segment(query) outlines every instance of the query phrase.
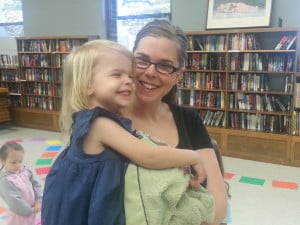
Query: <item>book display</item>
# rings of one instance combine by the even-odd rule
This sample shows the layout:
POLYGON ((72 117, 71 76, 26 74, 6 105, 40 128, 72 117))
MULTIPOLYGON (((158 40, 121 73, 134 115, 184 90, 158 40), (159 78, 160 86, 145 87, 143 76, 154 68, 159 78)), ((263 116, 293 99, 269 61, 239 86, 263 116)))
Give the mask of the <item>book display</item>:
MULTIPOLYGON (((20 87, 18 93, 20 97, 18 102, 12 104, 12 117, 14 122, 18 125, 34 128, 58 131, 58 119, 61 102, 62 82, 62 67, 63 61, 70 51, 75 48, 90 40, 100 38, 96 36, 63 36, 53 37, 16 37, 19 63, 18 80, 20 87)), ((15 79, 12 74, 8 79, 15 79)))
POLYGON ((178 87, 179 91, 177 100, 178 104, 196 109, 200 114, 212 137, 216 139, 220 145, 224 155, 268 162, 290 165, 300 165, 300 144, 292 141, 300 137, 299 128, 300 96, 300 76, 296 71, 298 51, 298 39, 299 31, 295 28, 260 28, 258 29, 224 30, 214 30, 199 32, 187 32, 190 48, 182 81, 178 87))

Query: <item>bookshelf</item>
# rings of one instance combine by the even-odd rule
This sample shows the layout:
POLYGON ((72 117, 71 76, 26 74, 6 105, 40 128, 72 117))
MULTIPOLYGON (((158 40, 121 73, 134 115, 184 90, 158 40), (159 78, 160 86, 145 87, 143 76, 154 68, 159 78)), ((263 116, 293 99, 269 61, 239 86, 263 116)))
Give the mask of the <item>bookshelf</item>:
POLYGON ((224 155, 280 164, 300 166, 300 133, 295 131, 295 124, 299 124, 299 119, 294 114, 299 115, 300 109, 296 107, 297 94, 296 89, 297 83, 300 83, 300 77, 296 70, 299 51, 299 32, 297 28, 257 28, 257 29, 223 30, 213 30, 198 32, 187 32, 190 48, 182 81, 178 86, 179 91, 177 100, 178 104, 198 111, 211 136, 218 141, 224 155))
POLYGON ((62 81, 62 67, 63 61, 71 50, 90 40, 100 38, 97 36, 92 36, 83 35, 79 36, 53 36, 19 37, 16 38, 19 64, 18 70, 19 74, 18 83, 20 87, 19 91, 20 97, 18 104, 14 104, 11 111, 13 122, 21 126, 33 128, 57 131, 59 130, 58 123, 59 112, 61 103, 62 81))
POLYGON ((18 60, 17 53, 14 51, 10 51, 6 53, 0 53, 0 87, 3 88, 7 88, 8 92, 8 101, 9 107, 12 107, 20 105, 21 91, 20 79, 18 67, 18 60))
POLYGON ((5 122, 10 121, 10 114, 9 112, 7 100, 8 90, 7 88, 1 88, 0 86, 0 124, 5 122))
MULTIPOLYGON (((300 72, 298 72, 296 73, 295 74, 294 94, 294 108, 293 115, 292 134, 293 134, 292 141, 291 155, 292 159, 292 165, 300 165, 300 72)), ((300 68, 298 68, 298 71, 299 71, 300 68)))

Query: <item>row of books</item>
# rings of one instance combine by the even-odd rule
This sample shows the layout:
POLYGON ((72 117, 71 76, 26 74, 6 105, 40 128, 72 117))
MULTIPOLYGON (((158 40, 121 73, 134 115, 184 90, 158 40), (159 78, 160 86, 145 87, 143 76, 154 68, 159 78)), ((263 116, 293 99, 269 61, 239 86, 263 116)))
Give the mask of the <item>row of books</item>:
MULTIPOLYGON (((213 51, 224 51, 226 44, 226 39, 225 35, 211 35, 199 36, 188 36, 190 50, 213 51)), ((237 33, 229 35, 228 46, 228 50, 258 50, 262 48, 260 43, 254 34, 237 33)), ((274 49, 277 50, 290 50, 295 43, 297 39, 297 35, 285 35, 281 37, 281 38, 275 46, 274 49)))
POLYGON ((297 35, 284 35, 280 40, 275 47, 275 50, 289 50, 293 45, 296 41, 297 37, 297 35))
POLYGON ((226 39, 225 35, 207 35, 205 36, 188 36, 190 50, 210 51, 224 51, 225 49, 225 43, 226 39))
POLYGON ((83 44, 86 41, 84 41, 80 39, 56 39, 54 40, 21 40, 21 44, 18 48, 19 51, 26 52, 54 52, 52 51, 61 52, 68 52, 77 47, 83 44))
POLYGON ((23 52, 25 51, 30 52, 46 52, 51 51, 51 47, 50 40, 23 40, 22 39, 20 48, 19 50, 23 52))
POLYGON ((56 111, 60 109, 61 102, 57 100, 55 101, 53 101, 52 97, 40 96, 25 96, 25 98, 21 100, 23 101, 21 104, 21 105, 29 108, 41 109, 46 110, 50 110, 50 111, 54 110, 56 111), (56 104, 53 104, 54 103, 56 104))
POLYGON ((224 127, 225 125, 225 112, 223 111, 219 111, 205 110, 201 110, 199 113, 199 114, 203 121, 204 125, 209 126, 213 126, 224 127))
POLYGON ((25 80, 28 81, 40 81, 49 82, 54 81, 53 76, 50 69, 46 68, 26 68, 28 69, 24 69, 25 80))
POLYGON ((35 95, 53 96, 55 96, 53 92, 53 86, 49 83, 39 83, 33 82, 35 83, 28 83, 25 87, 24 94, 35 95))
POLYGON ((267 71, 284 72, 288 72, 293 71, 293 66, 294 56, 290 54, 286 54, 284 55, 280 54, 276 54, 254 53, 244 53, 242 54, 236 53, 230 55, 230 69, 232 70, 247 71, 267 71))
POLYGON ((229 128, 242 129, 257 131, 263 132, 282 133, 290 134, 291 132, 291 119, 293 119, 289 116, 281 115, 271 115, 259 114, 255 114, 240 112, 239 113, 233 112, 229 112, 228 117, 228 124, 227 124, 229 128))
POLYGON ((231 73, 229 76, 228 89, 231 90, 251 91, 268 91, 270 90, 268 78, 268 75, 264 74, 248 74, 231 73))
POLYGON ((0 66, 6 67, 13 66, 18 66, 18 58, 16 54, 0 54, 0 66))
POLYGON ((18 72, 17 70, 1 70, 0 79, 2 81, 19 81, 19 77, 18 72))
POLYGON ((187 69, 202 70, 224 70, 226 66, 225 54, 220 54, 194 53, 190 53, 192 54, 188 54, 187 61, 186 63, 187 69))
POLYGON ((250 110, 262 111, 277 112, 288 112, 290 111, 291 101, 290 99, 284 104, 281 98, 281 96, 263 94, 265 95, 255 94, 246 94, 238 92, 236 93, 230 93, 229 96, 228 101, 229 109, 250 110))
POLYGON ((0 82, 0 87, 7 88, 8 88, 9 92, 10 95, 14 95, 19 94, 19 96, 21 92, 21 88, 20 83, 11 83, 7 82, 3 83, 0 82))
MULTIPOLYGON (((251 91, 260 92, 268 91, 272 91, 272 87, 270 86, 269 77, 271 75, 265 74, 250 74, 230 73, 229 76, 228 89, 231 90, 251 91)), ((293 75, 289 74, 280 74, 276 76, 276 79, 280 79, 283 84, 282 87, 283 87, 281 91, 287 93, 292 93, 293 91, 293 75)), ((275 78, 275 75, 273 75, 273 78, 275 78)))
POLYGON ((237 34, 231 34, 229 37, 229 50, 256 50, 260 49, 260 45, 255 35, 256 34, 248 34, 241 33, 237 34))
POLYGON ((226 74, 224 73, 205 73, 197 72, 185 71, 183 75, 183 77, 178 85, 179 87, 184 88, 194 88, 206 90, 212 90, 225 89, 226 74))
POLYGON ((8 105, 11 107, 20 107, 22 106, 21 99, 21 95, 10 95, 10 97, 8 99, 8 105))
POLYGON ((55 66, 58 67, 62 67, 63 65, 63 63, 65 59, 67 56, 67 54, 61 54, 57 55, 56 53, 55 58, 55 62, 56 62, 55 66))
POLYGON ((225 99, 225 95, 224 92, 206 92, 198 91, 190 90, 192 91, 179 90, 177 97, 177 103, 180 105, 185 105, 201 107, 223 108, 224 108, 225 99))
POLYGON ((22 60, 21 62, 23 67, 50 67, 52 65, 51 62, 51 56, 46 54, 32 54, 28 55, 22 55, 22 60))
MULTIPOLYGON (((281 115, 277 116, 273 115, 255 114, 240 112, 242 113, 230 112, 228 114, 228 122, 227 127, 229 128, 250 130, 263 132, 282 133, 290 134, 292 128, 291 123, 292 121, 290 116, 281 115)), ((203 121, 206 126, 212 126, 225 127, 225 112, 223 111, 201 110, 199 113, 203 121)), ((297 132, 299 132, 299 127, 296 126, 297 132)), ((297 117, 300 118, 300 114, 297 114, 297 117)), ((293 134, 297 134, 295 131, 293 134)))

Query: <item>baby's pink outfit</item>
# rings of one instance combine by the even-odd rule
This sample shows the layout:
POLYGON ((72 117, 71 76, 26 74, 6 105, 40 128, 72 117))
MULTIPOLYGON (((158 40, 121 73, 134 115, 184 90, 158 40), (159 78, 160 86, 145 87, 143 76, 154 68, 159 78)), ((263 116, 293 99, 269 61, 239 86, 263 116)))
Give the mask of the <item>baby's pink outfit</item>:
MULTIPOLYGON (((8 181, 9 181, 20 191, 22 198, 28 205, 33 206, 35 202, 35 196, 30 178, 31 174, 30 173, 26 168, 21 168, 20 171, 15 174, 12 174, 7 177, 8 181)), ((11 211, 9 211, 7 215, 8 215, 7 220, 7 225, 35 225, 36 223, 36 214, 34 213, 29 214, 31 215, 23 216, 15 213, 11 211)))

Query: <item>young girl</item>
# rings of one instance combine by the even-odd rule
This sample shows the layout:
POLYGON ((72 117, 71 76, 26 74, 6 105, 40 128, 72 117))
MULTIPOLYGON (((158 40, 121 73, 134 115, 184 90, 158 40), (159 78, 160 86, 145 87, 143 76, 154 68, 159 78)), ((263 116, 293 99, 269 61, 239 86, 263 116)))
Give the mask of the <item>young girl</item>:
POLYGON ((0 161, 2 165, 0 172, 0 195, 7 204, 9 209, 7 221, 8 225, 36 225, 36 213, 40 212, 41 208, 42 188, 38 181, 33 177, 33 173, 22 164, 23 159, 24 155, 24 150, 21 145, 15 142, 8 142, 3 145, 0 149, 0 161))
POLYGON ((124 47, 114 42, 106 40, 96 40, 87 43, 71 52, 64 62, 63 93, 61 116, 61 129, 70 136, 69 146, 58 157, 46 179, 43 199, 42 218, 42 225, 88 224, 93 225, 111 225, 116 224, 125 225, 123 200, 124 202, 124 178, 129 159, 142 166, 155 169, 162 168, 178 167, 192 165, 197 175, 191 183, 197 185, 206 178, 199 154, 194 151, 177 149, 166 146, 152 146, 144 143, 131 134, 131 121, 120 116, 120 110, 128 105, 134 91, 132 77, 134 62, 132 53, 124 47))

